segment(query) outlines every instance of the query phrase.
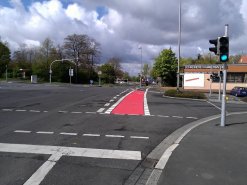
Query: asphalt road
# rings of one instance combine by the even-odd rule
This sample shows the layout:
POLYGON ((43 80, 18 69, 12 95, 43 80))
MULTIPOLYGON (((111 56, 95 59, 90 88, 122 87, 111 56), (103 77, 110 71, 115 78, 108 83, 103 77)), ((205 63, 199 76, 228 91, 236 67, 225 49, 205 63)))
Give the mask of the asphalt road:
MULTIPOLYGON (((220 110, 216 106, 204 101, 179 100, 162 97, 161 93, 149 90, 147 94, 147 101, 151 116, 123 115, 114 115, 105 113, 110 107, 122 97, 131 91, 133 87, 124 86, 112 87, 103 87, 72 85, 65 86, 41 84, 0 83, 0 90, 0 159, 0 184, 9 185, 33 184, 51 185, 55 184, 64 185, 72 184, 77 185, 119 185, 124 184, 143 162, 148 154, 165 138, 177 129, 186 124, 211 115, 220 114, 220 110)), ((236 104, 229 106, 230 111, 238 111, 247 108, 236 104)))

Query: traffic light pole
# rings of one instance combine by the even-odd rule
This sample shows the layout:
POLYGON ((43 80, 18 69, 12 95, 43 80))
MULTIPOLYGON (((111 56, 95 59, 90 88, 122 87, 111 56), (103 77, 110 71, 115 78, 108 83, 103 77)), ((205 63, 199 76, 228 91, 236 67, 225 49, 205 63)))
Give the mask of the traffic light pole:
MULTIPOLYGON (((227 70, 227 65, 225 61, 223 68, 223 91, 222 98, 221 113, 221 122, 220 126, 224 127, 225 126, 226 110, 226 86, 227 70)), ((228 37, 228 24, 226 24, 225 27, 225 36, 228 37)))

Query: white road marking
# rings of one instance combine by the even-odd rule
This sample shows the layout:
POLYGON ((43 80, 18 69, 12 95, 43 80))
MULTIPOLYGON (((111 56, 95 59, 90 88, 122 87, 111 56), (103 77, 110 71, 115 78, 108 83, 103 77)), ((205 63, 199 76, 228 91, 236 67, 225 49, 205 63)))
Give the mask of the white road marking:
POLYGON ((58 111, 58 113, 68 113, 68 111, 58 111))
POLYGON ((31 112, 38 113, 42 111, 37 110, 29 110, 29 112, 31 112))
POLYGON ((70 112, 73 114, 81 114, 83 112, 70 112))
POLYGON ((121 98, 114 104, 104 113, 109 114, 114 110, 112 109, 115 109, 120 102, 126 97, 134 91, 134 90, 130 92, 121 98))
POLYGON ((39 131, 35 133, 39 134, 54 134, 54 132, 41 131, 39 131))
POLYGON ((83 134, 83 136, 95 137, 99 137, 101 135, 99 134, 83 134))
POLYGON ((130 136, 130 138, 135 139, 149 139, 149 137, 137 136, 130 136))
POLYGON ((88 114, 96 114, 96 112, 85 112, 88 114))
POLYGON ((166 117, 167 118, 171 116, 160 115, 156 115, 159 117, 166 117))
POLYGON ((47 113, 49 111, 44 111, 42 112, 47 113))
POLYGON ((144 95, 144 114, 146 115, 150 115, 150 113, 147 102, 147 93, 149 89, 150 88, 147 88, 144 95))
POLYGON ((75 133, 72 133, 62 132, 58 134, 62 135, 66 135, 75 136, 79 134, 75 133))
POLYGON ((28 110, 24 110, 23 110, 18 109, 14 111, 18 112, 26 112, 28 110))
POLYGON ((104 106, 106 107, 110 105, 110 103, 106 103, 104 106))
POLYGON ((13 109, 2 109, 2 111, 13 111, 13 109))
POLYGON ((221 108, 214 104, 209 101, 207 101, 207 102, 216 108, 220 110, 221 110, 221 108))
POLYGON ((42 182, 45 177, 53 167, 56 163, 62 156, 62 154, 58 152, 59 153, 56 153, 50 156, 50 157, 35 173, 23 184, 26 185, 38 185, 42 182))
POLYGON ((110 100, 109 102, 114 102, 114 100, 110 100))
POLYGON ((142 160, 140 151, 113 150, 105 149, 80 148, 72 147, 53 146, 41 145, 34 145, 16 144, 0 143, 0 152, 24 153, 39 154, 46 154, 51 155, 49 159, 23 184, 26 185, 39 185, 43 180, 59 159, 63 156, 85 157, 98 158, 111 159, 134 160, 138 160, 138 161, 142 160))
POLYGON ((102 112, 106 109, 104 108, 99 108, 101 109, 97 110, 98 113, 102 112))
POLYGON ((31 131, 23 130, 16 130, 13 132, 18 133, 31 133, 31 131))
POLYGON ((185 118, 192 119, 199 119, 196 117, 187 117, 185 118))
POLYGON ((124 138, 126 136, 118 135, 105 135, 105 137, 111 137, 120 138, 124 138))
POLYGON ((184 117, 178 116, 171 116, 174 118, 178 118, 182 119, 184 117))

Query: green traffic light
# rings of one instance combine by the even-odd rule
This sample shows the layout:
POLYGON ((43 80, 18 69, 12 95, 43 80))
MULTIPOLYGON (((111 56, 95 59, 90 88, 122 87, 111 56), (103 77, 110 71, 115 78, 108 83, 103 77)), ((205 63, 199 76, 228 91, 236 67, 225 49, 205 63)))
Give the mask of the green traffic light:
POLYGON ((223 60, 223 62, 228 60, 228 56, 226 55, 221 55, 220 58, 222 62, 223 60))

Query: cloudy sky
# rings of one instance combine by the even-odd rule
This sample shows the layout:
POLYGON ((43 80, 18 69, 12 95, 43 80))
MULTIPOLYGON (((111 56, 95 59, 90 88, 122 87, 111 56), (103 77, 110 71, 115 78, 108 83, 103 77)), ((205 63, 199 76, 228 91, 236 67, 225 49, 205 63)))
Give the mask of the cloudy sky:
MULTIPOLYGON (((152 64, 154 59, 162 49, 171 47, 177 54, 178 32, 178 14, 179 0, 0 0, 0 32, 1 40, 7 41, 13 51, 18 49, 19 45, 24 43, 31 46, 38 46, 45 38, 49 37, 57 44, 62 44, 65 37, 70 34, 86 34, 95 39, 101 44, 102 52, 101 62, 104 63, 109 57, 121 57, 123 68, 131 74, 136 74, 140 71, 141 51, 142 55, 143 63, 152 64)), ((213 39, 224 34, 224 25, 229 23, 230 48, 231 54, 237 54, 246 53, 247 39, 247 0, 181 0, 182 4, 182 24, 181 57, 195 57, 199 53, 203 54, 208 53, 208 40, 213 39)))

